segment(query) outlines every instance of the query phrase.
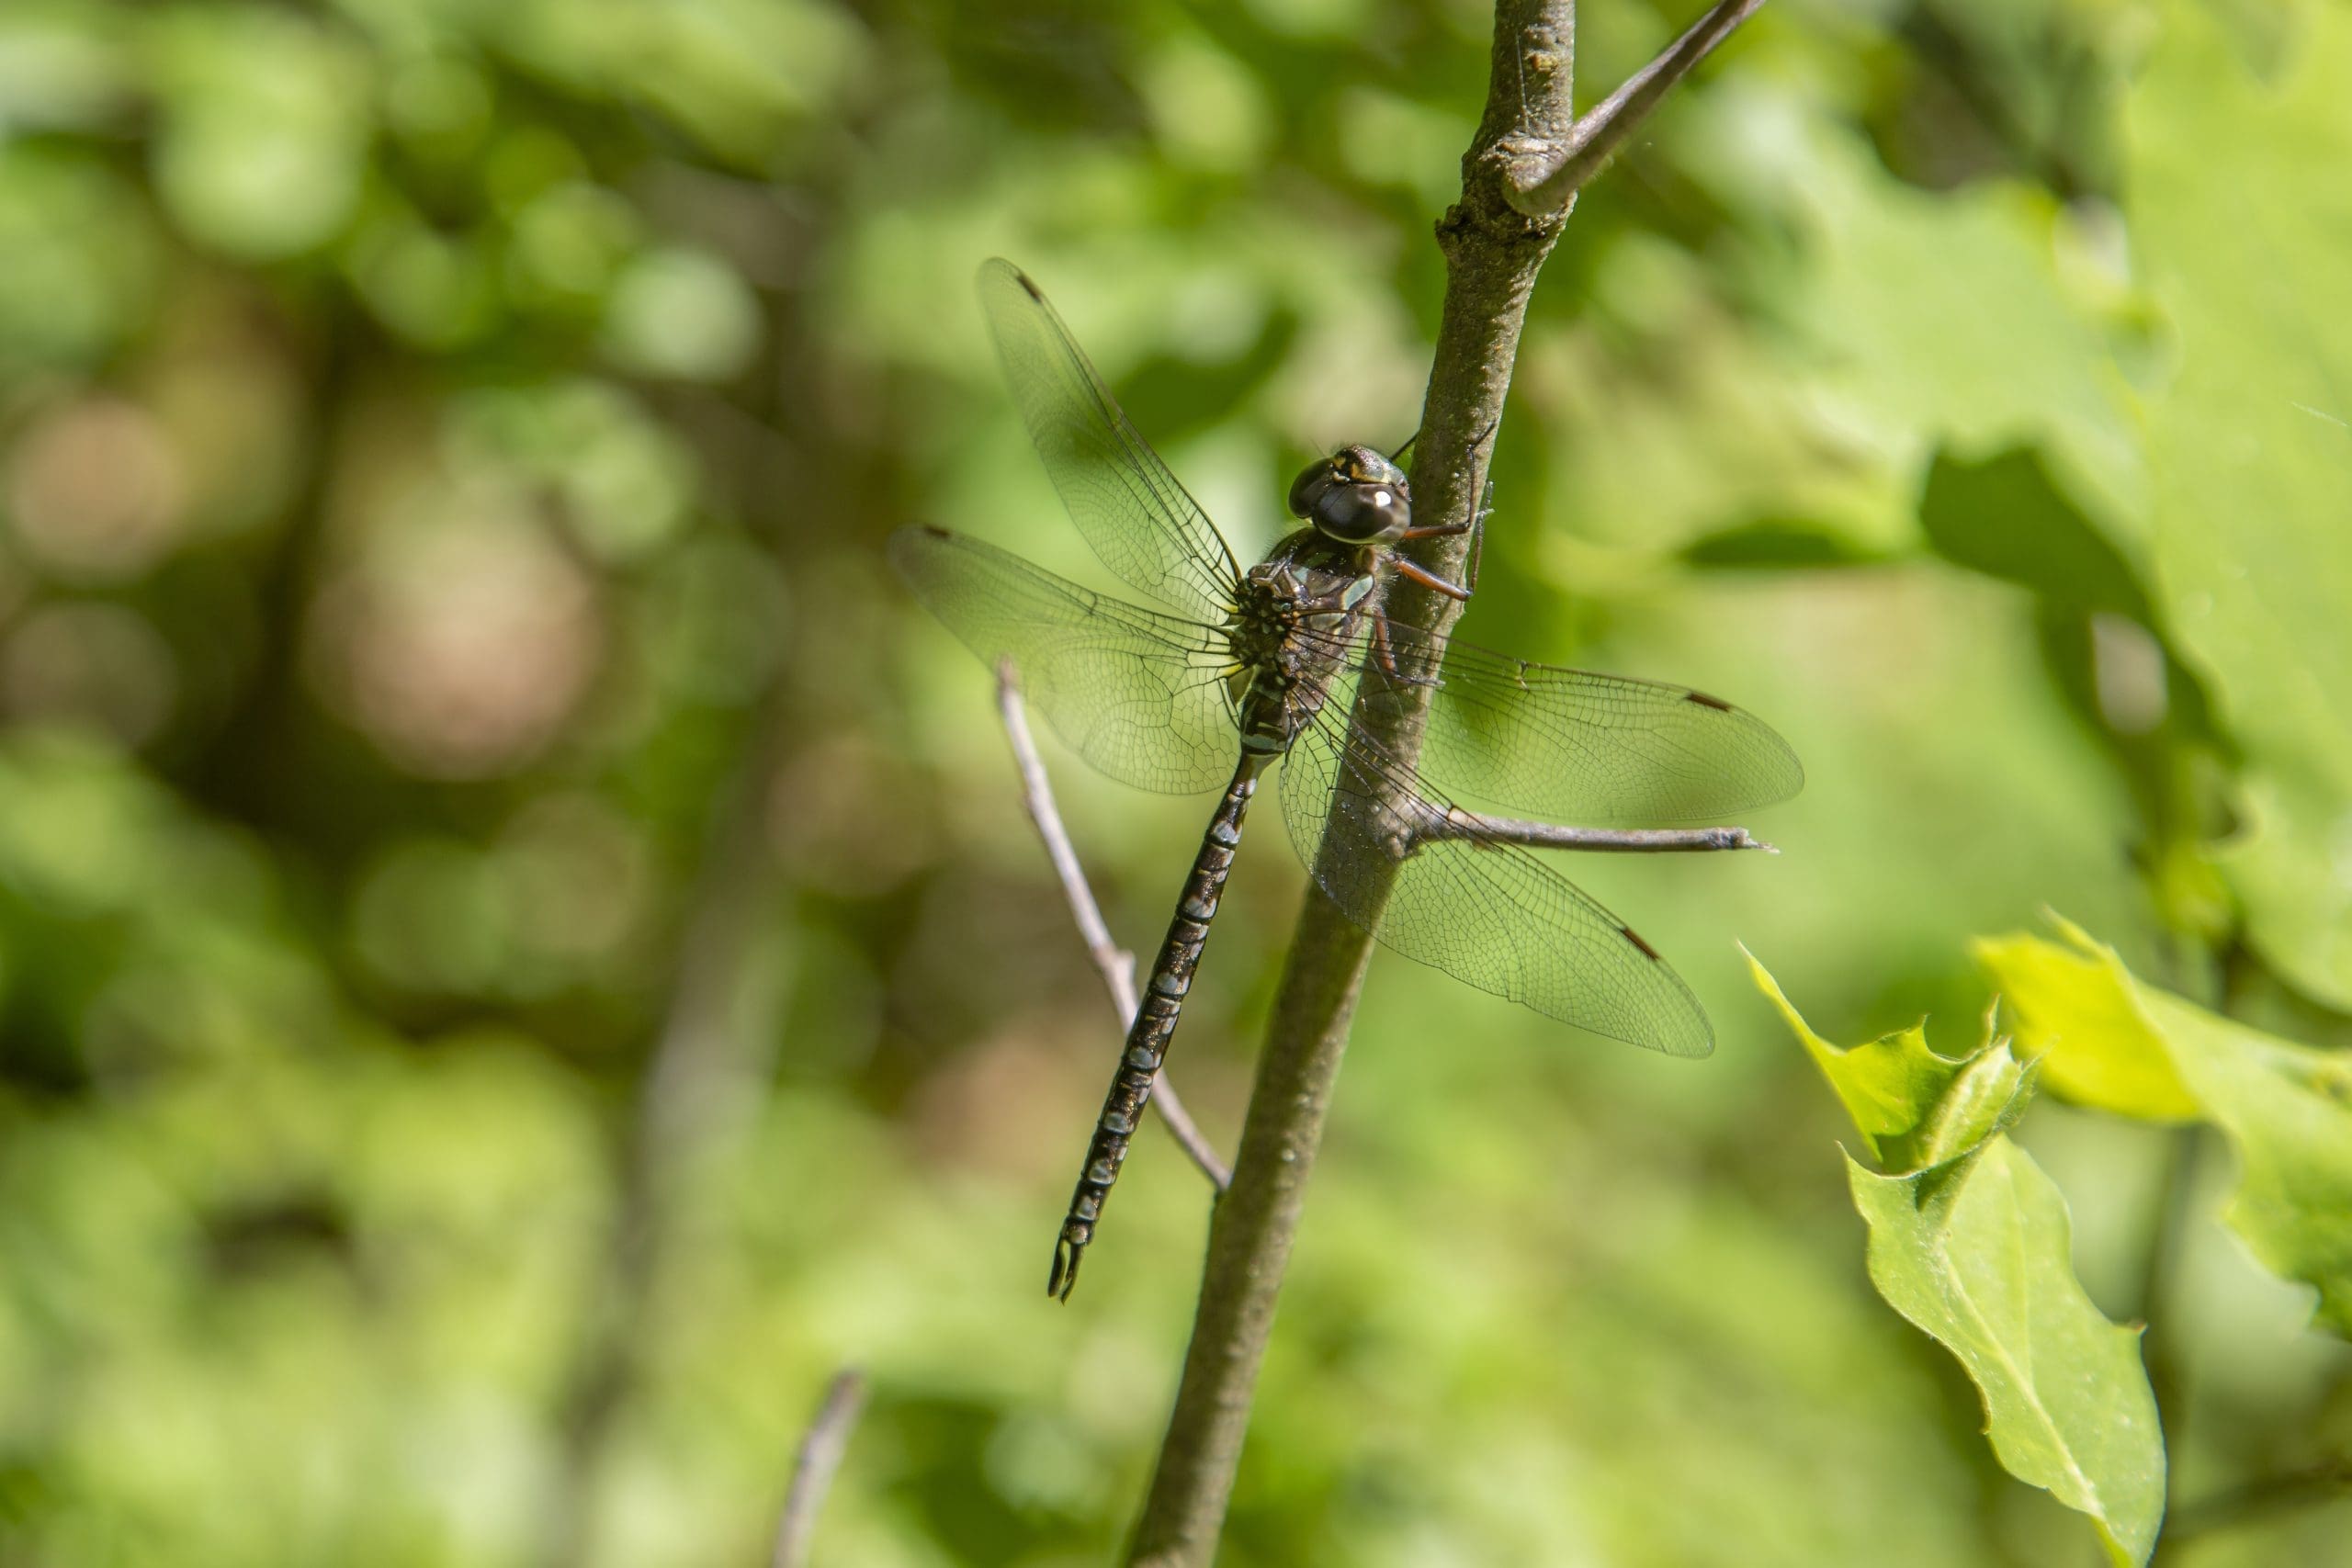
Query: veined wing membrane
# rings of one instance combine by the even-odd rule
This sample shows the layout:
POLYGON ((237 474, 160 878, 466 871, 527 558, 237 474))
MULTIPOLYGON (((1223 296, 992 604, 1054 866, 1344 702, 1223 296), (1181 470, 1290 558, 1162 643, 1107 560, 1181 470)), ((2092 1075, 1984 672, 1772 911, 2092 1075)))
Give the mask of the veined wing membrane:
POLYGON ((1111 392, 1035 284, 1009 262, 992 258, 979 270, 978 292, 1012 396, 1070 518, 1108 569, 1125 581, 1189 616, 1213 622, 1223 618, 1240 571, 1229 549, 1208 518, 1121 411, 1111 392))
POLYGON ((1348 724, 1341 691, 1293 745, 1283 764, 1282 803, 1293 842, 1316 881, 1349 918, 1374 933, 1384 944, 1476 987, 1600 1034, 1675 1055, 1702 1057, 1713 1050, 1712 1028, 1694 996, 1667 963, 1600 904, 1521 847, 1475 834, 1423 842, 1395 869, 1384 905, 1378 889, 1396 850, 1422 825, 1442 819, 1451 803, 1419 784, 1408 769, 1348 724), (1326 821, 1335 816, 1351 830, 1346 842, 1323 843, 1326 821))
MULTIPOLYGON (((1803 787, 1803 768, 1787 742, 1754 715, 1690 688, 1521 660, 1392 620, 1386 633, 1398 669, 1407 674, 1430 669, 1442 647, 1441 674, 1431 698, 1419 771, 1454 795, 1489 809, 1586 825, 1672 825, 1715 820, 1790 798, 1803 787)), ((1374 719, 1414 699, 1415 690, 1374 672, 1367 677, 1364 712, 1374 719)))
POLYGON ((933 527, 898 529, 888 546, 893 563, 919 599, 988 665, 1010 656, 1019 670, 1026 694, 1059 737, 1095 768, 1124 783, 1163 794, 1195 793, 1221 787, 1232 775, 1239 750, 1223 677, 1231 661, 1221 633, 1212 626, 1146 611, 1080 587, 993 547, 933 527))

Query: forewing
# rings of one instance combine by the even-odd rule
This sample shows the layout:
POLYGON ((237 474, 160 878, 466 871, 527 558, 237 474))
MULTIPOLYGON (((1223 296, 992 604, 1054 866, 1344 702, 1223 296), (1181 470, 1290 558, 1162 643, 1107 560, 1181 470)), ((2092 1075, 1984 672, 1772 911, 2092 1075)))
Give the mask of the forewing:
POLYGON ((1035 284, 1009 262, 992 258, 980 268, 978 289, 1014 401, 1072 521, 1108 569, 1125 581, 1188 615, 1215 622, 1227 613, 1239 571, 1229 549, 1203 511, 1136 431, 1035 284))
MULTIPOLYGON (((1754 715, 1690 688, 1521 660, 1448 638, 1431 701, 1419 772, 1454 795, 1487 808, 1555 820, 1596 825, 1668 825, 1715 820, 1790 798, 1804 785, 1803 767, 1786 741, 1754 715)), ((1429 632, 1391 621, 1387 639, 1399 670, 1428 669, 1438 644, 1429 632)), ((1413 688, 1374 677, 1366 699, 1367 716, 1388 714, 1413 699, 1413 688)))
POLYGON ((1219 787, 1232 775, 1239 747, 1223 678, 1230 659, 1216 628, 1133 606, 1076 585, 996 547, 933 527, 907 527, 891 536, 891 561, 921 602, 990 667, 1009 657, 1018 668, 1027 697, 1062 739, 1094 767, 1125 783, 1160 793, 1193 793, 1219 787))
POLYGON ((1382 900, 1386 862, 1381 847, 1410 841, 1416 825, 1443 819, 1449 802, 1411 786, 1410 774, 1347 728, 1344 711, 1327 707, 1284 757, 1281 787, 1283 814, 1295 845, 1319 886, 1342 911, 1392 949, 1483 990, 1597 1033, 1674 1055, 1701 1057, 1713 1050, 1712 1028, 1693 994, 1663 959, 1604 907, 1521 847, 1475 836, 1423 843, 1397 867, 1382 900), (1335 814, 1351 831, 1326 846, 1325 825, 1335 814))

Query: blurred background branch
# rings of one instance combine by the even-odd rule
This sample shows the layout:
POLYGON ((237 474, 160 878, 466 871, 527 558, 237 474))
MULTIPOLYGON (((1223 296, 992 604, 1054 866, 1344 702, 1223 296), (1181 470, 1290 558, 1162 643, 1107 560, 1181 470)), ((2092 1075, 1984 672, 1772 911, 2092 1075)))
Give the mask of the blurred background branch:
MULTIPOLYGON (((564 1457, 551 1501, 541 1562, 557 1568, 582 1562, 594 1535, 595 1500, 616 1426, 645 1370, 657 1292, 672 1275, 671 1234, 688 1215, 694 1168, 741 1136, 753 1119, 780 1041, 786 998, 761 950, 775 920, 781 880, 767 832, 770 795, 789 739, 789 719, 774 699, 765 723, 716 812, 704 866, 682 934, 674 987, 636 1100, 637 1118, 628 1135, 615 1233, 605 1252, 611 1272, 599 1288, 566 1404, 564 1457)), ((862 1383, 852 1383, 849 1409, 862 1397, 862 1383)))
POLYGON ((771 1560, 771 1568, 807 1568, 818 1517, 864 1406, 867 1391, 863 1374, 847 1369, 832 1378, 820 1406, 799 1444, 771 1560))

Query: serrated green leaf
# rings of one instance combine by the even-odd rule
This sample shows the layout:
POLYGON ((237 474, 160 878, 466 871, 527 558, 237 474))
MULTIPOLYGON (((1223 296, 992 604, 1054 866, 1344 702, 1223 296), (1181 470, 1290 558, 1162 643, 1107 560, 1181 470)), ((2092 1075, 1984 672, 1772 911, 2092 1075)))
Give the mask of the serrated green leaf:
POLYGON ((2051 1080, 2085 1102, 2122 1114, 2164 1122, 2198 1114, 2220 1125, 2235 1151, 2242 1179, 2225 1218, 2266 1268, 2319 1291, 2318 1321, 2352 1338, 2352 1055, 2299 1045, 2211 1013, 2134 977, 2113 952, 2072 925, 2059 921, 2060 942, 2022 935, 1977 943, 1977 951, 2011 1000, 2020 1037, 2046 1055, 2051 1080))
POLYGON ((1957 1356, 1984 1399, 1987 1437, 2005 1469, 2093 1518, 2113 1562, 2143 1563, 2154 1541, 2165 1501, 2165 1458, 2154 1403, 2138 1352, 2139 1330, 2111 1325, 2093 1305, 2071 1270, 2069 1217, 2063 1196, 2030 1157, 2005 1137, 1995 1137, 1955 1166, 1902 1176, 1877 1176, 1849 1158, 1852 1196, 1870 1230, 1868 1266, 1872 1282, 1893 1307, 1957 1356))
POLYGON ((2316 1287, 2320 1294, 2317 1319, 2340 1336, 2352 1338, 2352 1056, 2295 1044, 2205 1011, 2166 993, 2142 986, 2143 1003, 2177 1054, 2196 1093, 2237 1152, 2241 1181, 2224 1216, 2267 1269, 2316 1287))
POLYGON ((1981 1390, 1993 1449, 2007 1471, 2090 1517, 2115 1563, 2144 1562, 2163 1518, 2165 1461, 2153 1396, 2138 1355, 2138 1330, 2114 1326, 2093 1305, 2072 1272, 2069 1219, 2063 1197, 2030 1158, 2002 1134, 2031 1098, 2036 1064, 2020 1063, 2004 1041, 1990 1039, 1967 1059, 1953 1062, 1930 1051, 1919 1028, 1846 1050, 1815 1033, 1751 953, 1750 973, 1809 1051, 1893 1175, 1876 1175, 1849 1157, 1849 1188, 1870 1231, 1868 1268, 1875 1288, 1902 1315, 1951 1350, 1981 1390))
POLYGON ((1991 1040, 1967 1057, 1949 1058, 1935 1053, 1926 1043, 1924 1023, 1851 1048, 1836 1045, 1812 1031, 1763 965, 1749 953, 1750 975, 1811 1055, 1883 1168, 1899 1174, 1917 1171, 1960 1157, 2014 1122, 2030 1098, 2034 1072, 2009 1051, 2006 1043, 1991 1040))
POLYGON ((2178 373, 2153 397, 2148 412, 2159 593, 2174 639, 2204 673, 2248 760, 2244 832, 2225 862, 2257 949, 2303 987, 2340 1008, 2352 1006, 2352 882, 2341 871, 2352 773, 2352 552, 2344 501, 2352 481, 2352 321, 2342 308, 2344 235, 2352 230, 2352 118, 2345 114, 2342 84, 2352 72, 2352 14, 2337 5, 2286 6, 2294 39, 2282 69, 2266 81, 2245 61, 2211 6, 2166 6, 2149 63, 2127 99, 2129 215, 2135 246, 2177 336, 2178 373))
POLYGON ((2172 1055, 2139 1007, 2133 980, 2119 958, 2064 920, 2057 922, 2071 945, 2062 945, 2025 933, 1976 940, 1971 946, 2009 1007, 2020 1041, 2041 1060, 2044 1084, 2070 1101, 2140 1120, 2177 1122, 2198 1118, 2200 1106, 2175 1067, 2172 1055))

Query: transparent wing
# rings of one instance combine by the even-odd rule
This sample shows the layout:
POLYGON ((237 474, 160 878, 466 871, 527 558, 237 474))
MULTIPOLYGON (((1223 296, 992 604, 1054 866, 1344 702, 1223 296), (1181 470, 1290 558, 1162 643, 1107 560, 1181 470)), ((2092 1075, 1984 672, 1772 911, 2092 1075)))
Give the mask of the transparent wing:
POLYGON ((992 258, 979 271, 978 290, 1015 403, 1072 521, 1108 569, 1125 582, 1188 615, 1213 622, 1222 617, 1240 571, 1228 547, 1203 511, 1136 430, 1035 283, 1009 262, 992 258))
POLYGON ((1434 966, 1467 984, 1594 1032, 1675 1055, 1703 1056, 1713 1050, 1712 1028, 1694 996, 1667 963, 1604 907, 1521 847, 1475 836, 1423 843, 1397 868, 1385 905, 1376 908, 1389 846, 1410 841, 1419 825, 1442 820, 1450 802, 1417 785, 1408 771, 1348 726, 1341 689, 1283 759, 1281 791, 1283 814, 1295 846, 1325 893, 1352 919, 1403 955, 1434 966), (1356 831, 1325 844, 1325 822, 1335 812, 1356 831))
POLYGON ((892 534, 889 557, 918 599, 989 666, 1009 656, 1019 669, 1026 695, 1064 741, 1099 770, 1125 783, 1160 793, 1194 793, 1220 787, 1231 777, 1239 752, 1224 678, 1231 659, 1216 628, 1142 609, 1084 589, 991 546, 935 528, 914 526, 892 534))
MULTIPOLYGON (((1804 785, 1803 767, 1786 741, 1754 715, 1690 688, 1525 661, 1453 638, 1445 640, 1419 764, 1420 774, 1477 806, 1555 820, 1594 825, 1666 825, 1713 820, 1790 798, 1804 785)), ((1391 619, 1387 636, 1400 671, 1430 668, 1441 645, 1430 632, 1391 619)), ((1410 687, 1374 678, 1365 699, 1367 713, 1391 712, 1410 698, 1410 687)))

